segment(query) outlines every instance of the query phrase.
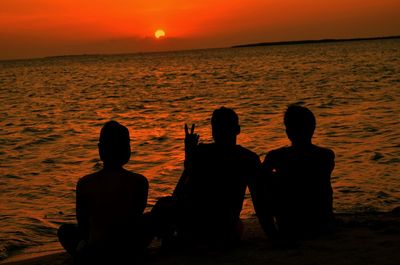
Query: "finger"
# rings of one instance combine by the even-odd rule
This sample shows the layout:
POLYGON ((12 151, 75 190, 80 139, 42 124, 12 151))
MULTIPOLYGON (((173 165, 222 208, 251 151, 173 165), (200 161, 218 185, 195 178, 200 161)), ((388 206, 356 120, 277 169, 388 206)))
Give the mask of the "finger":
POLYGON ((188 127, 186 123, 185 124, 185 135, 188 135, 189 133, 188 127))
POLYGON ((195 124, 192 124, 191 131, 192 136, 194 134, 195 124))

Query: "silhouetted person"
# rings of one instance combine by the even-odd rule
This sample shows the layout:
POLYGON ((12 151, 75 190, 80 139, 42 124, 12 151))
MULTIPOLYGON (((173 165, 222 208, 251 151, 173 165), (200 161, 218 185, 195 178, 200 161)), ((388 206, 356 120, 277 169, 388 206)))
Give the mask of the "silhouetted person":
POLYGON ((178 238, 189 245, 198 243, 213 246, 221 246, 235 244, 240 240, 243 228, 240 220, 240 216, 247 186, 253 195, 255 176, 260 166, 259 156, 247 149, 237 144, 236 140, 240 132, 239 120, 237 115, 232 109, 221 107, 213 112, 211 121, 214 143, 208 144, 198 144, 199 136, 194 133, 194 124, 190 132, 185 124, 185 168, 172 197, 177 199, 179 207, 177 226, 178 238))
POLYGON ((139 255, 143 253, 150 241, 143 217, 143 212, 147 204, 148 188, 148 181, 144 176, 126 170, 122 167, 129 161, 131 153, 129 132, 127 128, 115 121, 110 121, 105 124, 100 133, 100 137, 98 146, 99 154, 104 166, 102 170, 79 179, 76 189, 76 209, 77 225, 66 224, 61 226, 58 232, 59 240, 68 253, 77 258, 101 261, 120 259, 127 253, 132 257, 135 253, 139 255))
POLYGON ((261 173, 257 179, 256 186, 258 201, 256 211, 263 228, 267 235, 273 239, 287 239, 291 240, 311 237, 332 228, 334 218, 332 206, 333 201, 330 177, 334 167, 334 154, 332 150, 320 147, 312 144, 312 138, 316 125, 316 121, 312 112, 307 108, 291 104, 286 111, 284 118, 284 123, 286 127, 286 133, 292 144, 288 147, 284 147, 271 151, 267 154, 263 163, 261 173))

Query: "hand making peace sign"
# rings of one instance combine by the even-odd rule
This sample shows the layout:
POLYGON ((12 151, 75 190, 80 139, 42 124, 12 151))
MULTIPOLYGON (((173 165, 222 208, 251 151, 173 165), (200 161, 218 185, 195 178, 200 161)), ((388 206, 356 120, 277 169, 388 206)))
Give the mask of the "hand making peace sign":
POLYGON ((185 152, 186 158, 192 154, 194 150, 197 146, 199 141, 200 135, 199 135, 195 133, 194 134, 195 124, 192 124, 191 129, 189 134, 188 124, 185 124, 185 152))

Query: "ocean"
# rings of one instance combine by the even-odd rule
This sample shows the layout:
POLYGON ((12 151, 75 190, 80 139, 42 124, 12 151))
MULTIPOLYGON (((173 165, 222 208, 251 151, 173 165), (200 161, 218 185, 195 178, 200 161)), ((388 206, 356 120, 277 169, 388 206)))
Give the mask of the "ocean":
MULTIPOLYGON (((283 114, 288 104, 297 103, 309 107, 318 119, 313 143, 333 149, 336 154, 336 166, 332 176, 335 212, 389 211, 400 203, 400 39, 262 47, 217 49, 141 54, 72 56, 0 62, 0 260, 32 249, 49 250, 62 248, 57 244, 56 231, 61 222, 75 222, 75 186, 78 178, 102 168, 97 151, 98 136, 102 125, 109 120, 116 120, 129 128, 131 134, 132 158, 125 168, 145 175, 150 183, 148 211, 159 197, 171 194, 182 171, 184 154, 183 149, 184 123, 195 124, 202 142, 211 142, 210 117, 213 110, 221 106, 232 107, 239 115, 242 131, 238 139, 239 144, 256 152, 262 160, 268 151, 288 144, 283 124, 283 114)), ((248 195, 241 214, 243 218, 255 215, 248 195)))

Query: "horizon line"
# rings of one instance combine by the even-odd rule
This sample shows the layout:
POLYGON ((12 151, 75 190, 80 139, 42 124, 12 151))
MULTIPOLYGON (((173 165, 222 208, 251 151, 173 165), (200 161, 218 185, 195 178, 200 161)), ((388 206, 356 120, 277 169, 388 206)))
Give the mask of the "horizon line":
POLYGON ((392 35, 390 36, 367 37, 355 38, 333 38, 315 39, 297 40, 285 41, 263 42, 243 44, 234 45, 226 47, 216 47, 185 49, 170 50, 154 51, 142 51, 123 53, 87 53, 77 54, 55 55, 37 57, 27 58, 5 59, 0 59, 0 63, 3 62, 26 61, 32 60, 53 59, 75 57, 110 56, 119 56, 130 55, 145 54, 164 53, 177 52, 194 51, 203 50, 222 49, 237 48, 260 47, 294 45, 300 45, 315 44, 324 43, 347 42, 366 41, 375 40, 379 40, 400 39, 400 35, 392 35))

